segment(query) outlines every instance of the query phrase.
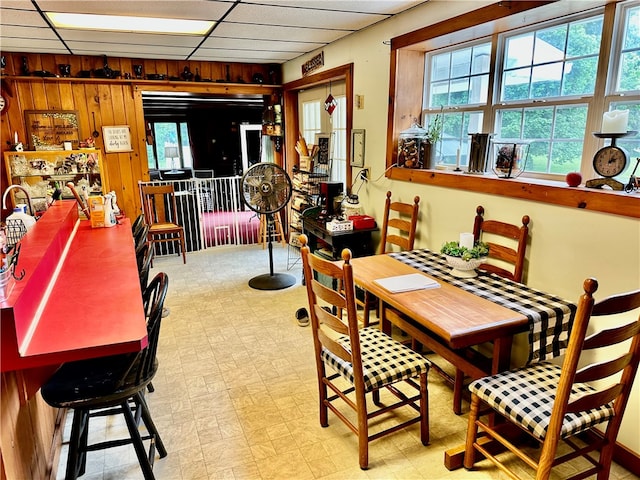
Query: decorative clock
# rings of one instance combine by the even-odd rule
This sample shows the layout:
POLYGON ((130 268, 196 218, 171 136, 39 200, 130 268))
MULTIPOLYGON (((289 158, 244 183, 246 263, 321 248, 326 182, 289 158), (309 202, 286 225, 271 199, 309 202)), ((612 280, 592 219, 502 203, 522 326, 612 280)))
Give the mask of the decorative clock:
POLYGON ((5 114, 8 109, 9 104, 9 100, 4 91, 0 92, 0 114, 5 114))
POLYGON ((601 188, 606 185, 615 190, 622 191, 624 188, 624 184, 612 178, 622 173, 625 170, 629 157, 626 151, 622 148, 616 145, 616 139, 638 133, 635 131, 630 131, 623 133, 594 133, 594 136, 601 138, 611 138, 611 144, 603 147, 596 152, 593 159, 593 167, 596 173, 602 177, 586 181, 585 186, 591 188, 601 188))
POLYGON ((3 77, 0 82, 0 114, 4 114, 8 111, 10 98, 13 96, 10 87, 3 77))

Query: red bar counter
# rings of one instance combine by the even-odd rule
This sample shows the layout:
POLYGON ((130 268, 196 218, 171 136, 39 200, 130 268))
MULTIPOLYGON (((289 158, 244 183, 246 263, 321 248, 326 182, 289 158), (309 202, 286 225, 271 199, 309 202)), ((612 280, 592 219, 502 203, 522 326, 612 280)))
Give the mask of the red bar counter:
POLYGON ((24 270, 26 276, 20 281, 15 281, 7 300, 0 302, 1 371, 6 372, 58 365, 68 361, 139 351, 147 345, 146 325, 130 221, 125 219, 112 228, 92 228, 89 221, 79 219, 76 201, 64 200, 53 204, 22 239, 17 271, 24 270))

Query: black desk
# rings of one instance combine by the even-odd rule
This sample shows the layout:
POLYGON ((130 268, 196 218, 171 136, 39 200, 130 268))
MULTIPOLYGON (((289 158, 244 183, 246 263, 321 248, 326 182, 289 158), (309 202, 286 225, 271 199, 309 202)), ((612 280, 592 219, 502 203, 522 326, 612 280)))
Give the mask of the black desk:
POLYGON ((307 235, 310 250, 315 253, 326 257, 330 257, 331 260, 339 260, 343 249, 348 248, 351 250, 353 257, 360 257, 374 254, 371 232, 378 231, 377 227, 366 229, 357 229, 346 231, 331 232, 326 229, 324 222, 318 222, 315 218, 307 217, 303 217, 302 222, 303 233, 307 235))

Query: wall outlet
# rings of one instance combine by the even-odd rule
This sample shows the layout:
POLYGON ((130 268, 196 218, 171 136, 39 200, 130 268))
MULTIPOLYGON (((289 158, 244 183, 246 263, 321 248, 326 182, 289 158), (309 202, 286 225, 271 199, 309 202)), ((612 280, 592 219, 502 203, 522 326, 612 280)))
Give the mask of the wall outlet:
POLYGON ((368 182, 370 173, 368 167, 365 167, 361 169, 359 173, 361 179, 368 182))

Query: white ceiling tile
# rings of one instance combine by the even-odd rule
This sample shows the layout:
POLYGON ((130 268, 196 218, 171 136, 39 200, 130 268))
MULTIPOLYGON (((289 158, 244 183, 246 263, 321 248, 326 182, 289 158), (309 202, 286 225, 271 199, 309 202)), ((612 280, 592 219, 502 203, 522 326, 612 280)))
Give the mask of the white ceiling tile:
POLYGON ((268 40, 280 40, 285 39, 289 41, 319 43, 329 43, 338 39, 345 35, 348 32, 334 30, 310 28, 290 27, 280 27, 276 28, 268 25, 255 25, 242 23, 238 24, 224 21, 220 23, 214 31, 214 35, 232 38, 250 38, 268 40))
POLYGON ((52 40, 59 41, 59 39, 51 29, 47 28, 32 27, 12 26, 5 26, 3 25, 0 31, 0 36, 3 40, 3 44, 5 38, 18 38, 52 40))
POLYGON ((245 50, 259 50, 301 53, 307 52, 311 48, 320 48, 326 44, 322 43, 314 43, 314 44, 295 42, 264 40, 233 38, 209 37, 200 48, 227 48, 245 50))
POLYGON ((334 30, 355 31, 386 18, 387 16, 347 12, 323 11, 289 7, 280 7, 257 4, 239 4, 225 19, 226 21, 243 23, 266 24, 277 26, 292 26, 333 29, 334 30))
POLYGON ((329 10, 352 12, 388 14, 395 14, 418 5, 425 2, 427 0, 351 0, 347 1, 341 0, 306 0, 302 1, 298 0, 241 0, 242 3, 248 3, 268 5, 283 7, 302 7, 310 9, 329 10))
POLYGON ((61 42, 57 41, 33 38, 25 38, 15 39, 11 38, 7 39, 3 38, 1 43, 3 52, 9 52, 13 51, 18 52, 31 52, 35 51, 40 53, 43 48, 52 53, 69 53, 68 51, 61 42))
POLYGON ((222 61, 230 62, 253 63, 279 63, 295 57, 298 55, 285 54, 278 52, 244 52, 236 50, 212 49, 198 50, 198 53, 189 59, 195 60, 222 61))
POLYGON ((60 30, 59 33, 65 42, 80 41, 87 42, 108 43, 112 43, 116 44, 121 43, 132 45, 155 45, 159 47, 166 46, 175 46, 195 48, 203 39, 198 36, 176 35, 157 35, 138 33, 103 32, 105 31, 90 32, 77 30, 60 30))
POLYGON ((131 56, 143 56, 146 54, 157 52, 163 52, 168 55, 187 57, 192 50, 192 48, 164 46, 160 48, 154 45, 128 44, 123 43, 119 44, 115 43, 79 42, 68 42, 69 47, 74 51, 79 50, 87 51, 91 50, 95 52, 94 54, 101 55, 106 54, 111 56, 117 53, 117 56, 130 56, 128 55, 120 55, 124 53, 131 54, 131 56))
POLYGON ((5 7, 4 1, 0 10, 0 19, 2 26, 7 25, 14 25, 30 26, 48 28, 48 25, 38 12, 34 10, 29 11, 25 10, 10 9, 5 7))

